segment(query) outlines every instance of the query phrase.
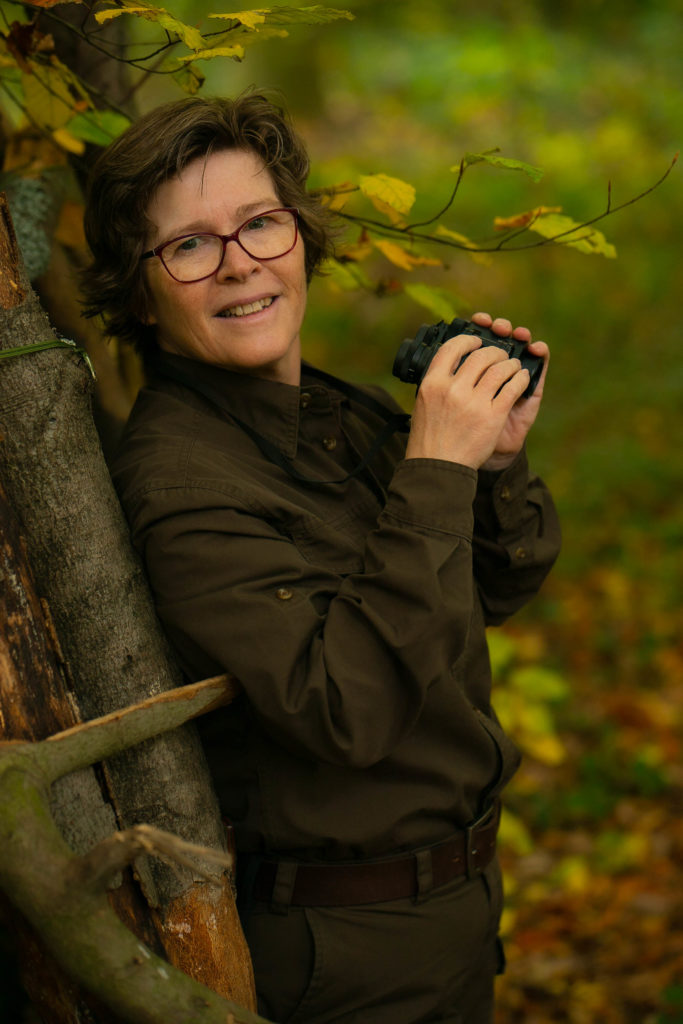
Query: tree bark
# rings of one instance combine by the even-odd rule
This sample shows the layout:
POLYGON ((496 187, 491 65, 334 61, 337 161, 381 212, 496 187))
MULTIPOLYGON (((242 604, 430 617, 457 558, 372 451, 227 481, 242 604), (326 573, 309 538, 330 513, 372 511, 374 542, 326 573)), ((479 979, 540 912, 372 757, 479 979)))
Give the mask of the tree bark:
MULTIPOLYGON (((48 786, 65 773, 171 728, 232 698, 235 687, 229 677, 220 677, 164 694, 95 721, 71 728, 40 743, 0 742, 0 885, 22 911, 50 951, 72 977, 127 1024, 266 1024, 263 1018, 221 997, 161 960, 126 928, 107 905, 105 882, 144 849, 180 863, 189 863, 196 857, 223 867, 226 857, 146 826, 113 835, 83 857, 76 856, 62 839, 48 812, 48 786)), ((80 1024, 94 1019, 89 1015, 73 1017, 80 1024)))
MULTIPOLYGON (((91 417, 89 377, 76 355, 62 348, 0 361, 0 474, 25 538, 39 594, 47 601, 66 664, 76 706, 84 720, 102 715, 178 685, 182 679, 156 618, 144 574, 131 549, 127 528, 106 468, 91 417)), ((168 958, 218 992, 246 1007, 255 1006, 251 965, 227 879, 220 891, 202 882, 200 873, 174 869, 155 861, 137 864, 137 875, 146 900, 154 910, 157 929, 168 958)), ((214 849, 225 849, 224 832, 202 751, 194 729, 186 726, 109 759, 103 767, 110 797, 120 828, 147 822, 214 849)), ((0 350, 53 338, 51 327, 26 280, 4 197, 0 197, 0 350)), ((81 853, 93 839, 71 834, 68 841, 81 853)))

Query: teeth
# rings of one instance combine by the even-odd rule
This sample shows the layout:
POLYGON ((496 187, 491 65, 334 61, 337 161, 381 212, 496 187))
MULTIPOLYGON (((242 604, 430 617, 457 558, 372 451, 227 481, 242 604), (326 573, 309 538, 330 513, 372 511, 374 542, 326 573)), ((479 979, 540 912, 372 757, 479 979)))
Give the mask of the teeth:
POLYGON ((218 315, 222 317, 241 317, 261 310, 271 305, 273 301, 273 297, 268 297, 254 302, 243 305, 237 305, 222 311, 218 315))

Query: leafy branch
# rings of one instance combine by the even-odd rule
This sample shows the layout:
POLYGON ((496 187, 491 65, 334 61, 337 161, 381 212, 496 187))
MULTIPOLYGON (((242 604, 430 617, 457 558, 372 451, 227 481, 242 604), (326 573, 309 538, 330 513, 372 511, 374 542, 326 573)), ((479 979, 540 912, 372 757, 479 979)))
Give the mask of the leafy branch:
MULTIPOLYGON (((463 250, 472 253, 485 253, 519 251, 545 246, 551 243, 560 243, 565 238, 565 244, 572 246, 579 242, 588 240, 595 234, 589 230, 596 224, 643 199, 657 189, 668 177, 679 159, 677 153, 667 168, 655 183, 634 196, 617 205, 613 205, 611 183, 608 183, 608 196, 606 208, 599 214, 581 222, 572 221, 561 230, 544 234, 543 238, 537 241, 514 246, 508 243, 530 230, 539 230, 539 225, 547 223, 561 209, 542 207, 520 214, 506 222, 500 217, 497 222, 502 225, 509 223, 510 227, 495 245, 475 243, 444 228, 438 223, 453 205, 467 165, 465 158, 460 163, 458 177, 447 204, 437 213, 423 221, 406 224, 381 221, 362 214, 352 214, 343 209, 334 207, 334 197, 364 191, 360 186, 345 186, 317 190, 328 197, 338 217, 364 229, 370 229, 386 237, 416 241, 463 250), (423 233, 415 229, 436 224, 444 233, 423 233)), ((389 203, 385 196, 384 203, 389 203)))

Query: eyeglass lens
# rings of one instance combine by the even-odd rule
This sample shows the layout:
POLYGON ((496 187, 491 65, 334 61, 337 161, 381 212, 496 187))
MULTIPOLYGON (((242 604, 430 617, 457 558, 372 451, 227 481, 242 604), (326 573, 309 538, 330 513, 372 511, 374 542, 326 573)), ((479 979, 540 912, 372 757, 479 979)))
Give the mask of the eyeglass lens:
MULTIPOLYGON (((223 258, 224 245, 220 236, 212 234, 198 234, 174 240, 163 247, 162 258, 170 273, 180 282, 188 282, 212 275, 219 267, 223 258)), ((268 212, 251 219, 239 228, 236 239, 244 250, 254 259, 273 259, 288 252, 294 246, 296 235, 296 222, 294 214, 284 209, 268 212)))

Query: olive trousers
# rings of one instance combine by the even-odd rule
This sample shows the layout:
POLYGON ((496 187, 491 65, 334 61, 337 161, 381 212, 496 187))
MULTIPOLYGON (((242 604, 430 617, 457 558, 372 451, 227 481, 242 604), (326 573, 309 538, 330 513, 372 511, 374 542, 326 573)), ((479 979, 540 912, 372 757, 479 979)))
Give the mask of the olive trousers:
POLYGON ((446 1024, 492 1024, 494 977, 503 970, 502 950, 497 936, 502 903, 500 871, 495 858, 484 873, 471 880, 460 877, 416 900, 406 899, 353 907, 275 907, 255 902, 244 926, 254 965, 259 1014, 279 1024, 426 1024, 437 1021, 446 1024))

